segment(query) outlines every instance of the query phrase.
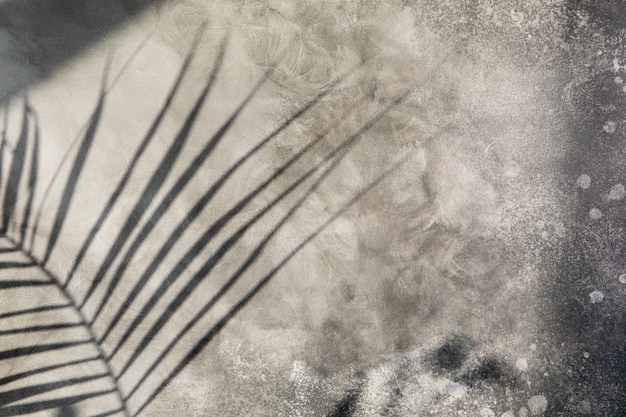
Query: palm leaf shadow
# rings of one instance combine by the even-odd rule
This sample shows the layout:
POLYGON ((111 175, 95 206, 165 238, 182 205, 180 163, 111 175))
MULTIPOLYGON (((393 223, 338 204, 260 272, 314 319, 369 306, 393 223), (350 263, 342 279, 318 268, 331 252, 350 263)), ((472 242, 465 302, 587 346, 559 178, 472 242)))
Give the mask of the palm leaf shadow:
MULTIPOLYGON (((209 225, 201 224, 201 213, 206 212, 214 196, 241 167, 307 111, 318 103, 342 81, 342 76, 306 103, 229 167, 206 191, 183 219, 177 219, 173 234, 162 242, 150 241, 149 235, 205 163, 270 75, 271 70, 251 90, 248 95, 186 165, 182 173, 175 178, 174 164, 180 158, 222 66, 227 47, 227 36, 219 45, 212 68, 192 108, 127 215, 102 261, 96 263, 96 272, 90 275, 85 295, 77 297, 69 286, 113 210, 120 208, 120 197, 130 182, 146 149, 152 142, 186 77, 200 39, 198 35, 163 103, 115 188, 110 194, 75 255, 70 260, 71 268, 65 278, 55 273, 48 267, 70 218, 72 204, 78 194, 83 173, 89 169, 90 153, 97 138, 107 98, 108 63, 105 69, 97 102, 64 184, 41 257, 34 253, 33 240, 41 237, 33 232, 27 249, 27 230, 39 227, 39 216, 31 218, 39 178, 40 138, 39 123, 35 111, 24 101, 22 128, 12 156, 2 202, 2 227, 0 236, 9 246, 3 250, 11 259, 0 264, 7 274, 17 274, 21 268, 32 272, 33 279, 0 279, 0 291, 32 291, 40 287, 50 288, 63 300, 0 313, 0 323, 16 320, 38 323, 35 318, 70 311, 74 320, 55 320, 26 326, 10 325, 0 336, 47 333, 55 336, 53 341, 33 345, 26 336, 0 352, 0 361, 28 359, 37 355, 54 355, 55 361, 15 370, 0 379, 0 412, 0 417, 57 409, 57 415, 74 416, 79 410, 72 405, 100 400, 106 406, 98 416, 120 414, 130 417, 139 415, 204 348, 276 275, 301 250, 372 188, 388 176, 389 172, 363 188, 302 241, 265 275, 214 324, 204 331, 180 359, 164 372, 155 372, 175 348, 185 349, 177 345, 263 254, 266 247, 323 182, 332 173, 365 133, 391 108, 401 101, 403 96, 374 116, 357 131, 330 148, 321 162, 315 164, 294 180, 228 237, 175 294, 168 290, 172 283, 188 278, 183 273, 189 264, 200 256, 220 231, 254 199, 325 138, 341 120, 307 143, 263 181, 234 203, 231 208, 209 225), (300 195, 268 233, 262 237, 239 267, 193 317, 186 321, 154 360, 138 361, 147 348, 157 343, 156 335, 209 276, 220 261, 264 216, 298 190, 300 195), (138 315, 120 332, 122 337, 109 348, 105 342, 121 324, 125 314, 184 233, 193 225, 206 229, 189 249, 180 256, 159 285, 149 294, 138 315), (168 305, 153 322, 137 346, 126 350, 127 356, 118 367, 112 365, 130 337, 156 306, 164 301, 168 305), (158 245, 156 255, 147 261, 138 281, 125 274, 141 248, 146 244, 158 245), (132 289, 110 318, 102 314, 112 295, 122 283, 132 289), (139 379, 125 384, 120 383, 130 366, 139 367, 139 379), (82 357, 67 359, 63 353, 72 349, 84 350, 82 357), (138 221, 152 205, 157 206, 141 227, 138 221), (105 278, 119 257, 119 262, 108 285, 104 286, 105 278), (36 382, 54 373, 62 376, 49 383, 36 382), (90 319, 86 311, 88 305, 96 306, 90 319), (141 391, 144 384, 150 379, 157 382, 141 391), (95 329, 96 318, 104 325, 103 330, 95 329), (99 288, 103 290, 100 298, 93 297, 99 288)), ((5 158, 6 118, 0 146, 0 173, 5 158)))
POLYGON ((3 200, 2 223, 0 231, 5 232, 9 225, 10 220, 14 213, 18 195, 18 186, 22 177, 25 165, 27 140, 29 131, 26 100, 25 99, 23 111, 21 132, 17 143, 13 153, 13 157, 8 176, 5 194, 3 200))

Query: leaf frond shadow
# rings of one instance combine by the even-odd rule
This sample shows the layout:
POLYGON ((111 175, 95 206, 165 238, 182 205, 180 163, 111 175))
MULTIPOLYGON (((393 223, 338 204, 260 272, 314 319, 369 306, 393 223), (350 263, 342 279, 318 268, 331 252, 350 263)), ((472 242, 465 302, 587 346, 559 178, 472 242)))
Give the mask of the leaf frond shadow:
POLYGON ((65 275, 55 273, 51 265, 64 241, 86 172, 90 169, 90 156, 101 131, 109 92, 121 73, 110 82, 110 60, 105 67, 95 106, 82 134, 71 146, 61 163, 70 165, 55 204, 48 236, 38 235, 54 182, 63 176, 59 165, 46 187, 42 189, 41 135, 38 116, 25 97, 20 131, 12 153, 6 179, 1 177, 9 144, 5 125, 0 137, 0 185, 4 184, 0 234, 10 245, 0 250, 9 259, 0 261, 0 268, 13 274, 26 270, 35 274, 29 279, 0 278, 0 290, 54 289, 62 300, 0 313, 0 320, 7 324, 0 337, 46 333, 58 337, 39 344, 27 342, 0 351, 0 361, 19 360, 37 355, 59 355, 66 350, 90 346, 90 355, 22 370, 0 377, 0 384, 24 383, 0 393, 0 417, 26 414, 64 407, 60 412, 73 416, 72 404, 113 394, 118 401, 97 415, 101 417, 121 413, 127 417, 140 415, 169 384, 186 368, 229 322, 260 293, 295 256, 365 195, 395 171, 395 167, 365 186, 329 215, 262 276, 252 278, 251 285, 210 327, 205 323, 211 311, 246 277, 301 209, 337 169, 370 129, 405 98, 404 94, 373 115, 353 132, 342 135, 335 143, 329 138, 362 102, 357 99, 351 109, 290 153, 289 157, 242 194, 234 197, 224 212, 205 220, 217 195, 264 149, 310 110, 324 101, 350 73, 337 78, 289 115, 208 183, 185 215, 177 219, 170 208, 188 193, 207 163, 215 157, 217 147, 236 131, 235 124, 271 76, 272 68, 262 76, 228 116, 188 159, 184 159, 197 124, 224 66, 230 37, 224 36, 218 43, 212 67, 177 129, 164 146, 158 161, 154 164, 128 210, 124 214, 99 260, 88 258, 109 219, 122 208, 121 197, 137 179, 139 167, 162 127, 189 73, 205 28, 200 28, 166 96, 116 184, 90 222, 65 275), (238 245, 266 220, 272 227, 257 240, 211 295, 202 299, 193 315, 184 319, 174 334, 165 336, 155 357, 142 362, 138 359, 157 344, 159 333, 177 318, 186 302, 196 295, 238 245), (31 382, 44 375, 76 368, 91 362, 101 365, 98 372, 58 379, 50 383, 31 382), (67 396, 62 389, 102 380, 103 389, 67 396), (179 253, 174 251, 190 228, 199 227, 199 236, 179 253), (166 220, 172 222, 173 232, 160 240, 150 239, 157 227, 166 220), (42 324, 27 319, 64 313, 67 308, 77 320, 54 319, 42 324), (164 276, 152 288, 148 285, 172 252, 174 257, 164 276), (246 210, 275 184, 284 184, 255 210, 246 210), (175 349, 183 349, 182 358, 162 368, 175 349), (109 301, 122 287, 127 292, 118 306, 109 301), (129 341, 147 320, 146 330, 133 347, 129 341), (148 259, 138 259, 147 244, 157 249, 148 259), (139 263, 140 276, 129 276, 129 267, 139 263), (319 146, 320 162, 307 157, 319 146), (85 290, 79 297, 72 290, 82 282, 85 290), (281 209, 278 221, 268 220, 270 213, 281 209), (231 231, 227 228, 239 216, 244 220, 231 231), (198 268, 185 275, 189 263, 198 261, 198 268), (130 375, 139 376, 132 384, 121 384, 130 375), (131 305, 137 316, 125 323, 131 305), (86 265, 95 265, 94 271, 80 275, 86 265), (107 345, 115 330, 119 330, 119 339, 107 345), (289 178, 288 174, 296 165, 303 170, 289 178), (189 343, 189 335, 201 326, 198 336, 189 343), (34 206, 37 195, 42 195, 37 211, 34 206), (216 249, 206 256, 207 248, 214 243, 216 249), (155 387, 145 387, 147 380, 156 381, 155 387), (85 330, 79 338, 71 331, 85 330), (192 348, 179 346, 186 339, 192 348), (44 252, 38 257, 35 244, 44 252), (180 173, 173 168, 183 163, 180 173), (227 234, 220 243, 216 237, 227 234))

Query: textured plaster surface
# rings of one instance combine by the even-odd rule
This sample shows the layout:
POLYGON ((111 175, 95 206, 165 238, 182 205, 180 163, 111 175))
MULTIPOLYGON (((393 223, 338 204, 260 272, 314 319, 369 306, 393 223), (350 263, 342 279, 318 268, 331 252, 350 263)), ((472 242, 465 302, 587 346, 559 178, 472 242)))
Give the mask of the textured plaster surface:
POLYGON ((367 1, 243 1, 81 2, 57 0, 48 3, 0 1, 0 91, 2 95, 2 210, 5 234, 0 264, 0 415, 93 416, 112 411, 112 415, 179 416, 621 416, 626 408, 626 253, 626 191, 626 4, 619 1, 367 1), (121 180, 172 87, 189 50, 196 54, 153 138, 76 270, 72 268, 92 227, 121 180), (164 256, 160 251, 205 192, 233 171, 164 256), (177 157, 171 148, 212 74, 215 78, 177 157), (189 248, 254 189, 261 190, 227 220, 201 250, 190 256, 189 248), (171 203, 131 258, 123 260, 162 200, 171 203), (226 132, 183 187, 179 183, 205 144, 226 132), (169 171, 149 202, 141 197, 160 166, 169 171), (79 176, 73 169, 97 114, 95 133, 79 176), (127 298, 148 266, 156 265, 132 301, 127 298), (85 360, 79 364, 15 378, 45 366, 85 360), (127 222, 132 226, 122 246, 111 249, 127 222), (17 312, 53 304, 60 308, 30 315, 17 312), (148 312, 144 307, 160 286, 166 291, 148 312), (279 133, 241 164, 248 152, 275 132, 279 133), (68 342, 86 342, 42 351, 36 347, 68 342), (129 338, 123 334, 138 317, 142 320, 129 338), (316 144, 292 163, 290 159, 314 140, 316 144), (65 199, 71 177, 76 179, 71 199, 65 199), (118 325, 109 332, 111 320, 124 309, 118 325), (16 175, 19 157, 25 160, 22 177, 16 175), (44 328, 54 323, 74 324, 62 329, 44 328), (184 286, 196 277, 199 284, 189 291, 184 286), (303 183, 272 203, 301 178, 303 183), (142 339, 153 331, 149 344, 141 349, 142 339), (37 135, 37 165, 31 162, 37 135), (14 330, 42 326, 32 333, 14 330), (198 273, 213 258, 211 270, 198 273), (183 294, 175 309, 168 304, 183 294))

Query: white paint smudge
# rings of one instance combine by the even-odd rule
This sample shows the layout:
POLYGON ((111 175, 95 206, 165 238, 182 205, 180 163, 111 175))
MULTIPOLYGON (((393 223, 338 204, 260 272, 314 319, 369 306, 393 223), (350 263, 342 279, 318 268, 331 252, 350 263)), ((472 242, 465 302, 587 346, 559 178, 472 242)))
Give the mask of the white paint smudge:
POLYGON ((591 183, 591 179, 589 175, 585 174, 581 174, 577 179, 576 183, 579 187, 583 189, 587 189, 590 187, 591 183))
POLYGON ((519 371, 524 372, 526 372, 528 368, 528 362, 526 358, 518 358, 516 361, 516 367, 519 371))
POLYGON ((618 277, 618 279, 619 283, 622 284, 626 285, 626 273, 622 274, 618 277))
POLYGON ((613 200, 619 200, 623 199, 626 195, 626 191, 623 184, 619 183, 612 187, 608 195, 608 199, 613 200))
POLYGON ((486 407, 480 411, 480 416, 483 417, 495 417, 495 414, 490 408, 486 407))
POLYGON ((548 403, 546 398, 542 395, 537 395, 532 397, 527 401, 527 405, 531 415, 539 415, 546 411, 548 403))
POLYGON ((589 294, 590 300, 591 303, 594 304, 602 302, 604 298, 604 296, 603 292, 596 290, 589 294))
POLYGON ((617 127, 617 123, 613 121, 607 121, 603 126, 603 131, 607 133, 612 134, 616 131, 617 127))
POLYGON ((591 219, 596 220, 600 219, 602 217, 602 213, 599 209, 594 207, 589 211, 589 215, 591 219))
POLYGON ((464 385, 450 380, 446 380, 444 384, 439 387, 439 393, 448 397, 452 400, 460 399, 466 392, 468 388, 464 385))

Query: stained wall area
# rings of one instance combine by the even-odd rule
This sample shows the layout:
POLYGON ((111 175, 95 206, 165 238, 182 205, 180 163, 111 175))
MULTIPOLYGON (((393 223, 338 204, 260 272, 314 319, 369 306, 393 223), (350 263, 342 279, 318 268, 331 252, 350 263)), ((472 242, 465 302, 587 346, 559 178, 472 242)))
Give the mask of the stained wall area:
POLYGON ((1 121, 0 166, 1 223, 0 272, 0 415, 93 416, 183 415, 378 416, 450 415, 487 416, 618 416, 624 407, 624 308, 626 270, 623 261, 624 142, 626 78, 623 5, 615 1, 600 5, 581 1, 323 1, 164 1, 48 2, 0 2, 1 121))

